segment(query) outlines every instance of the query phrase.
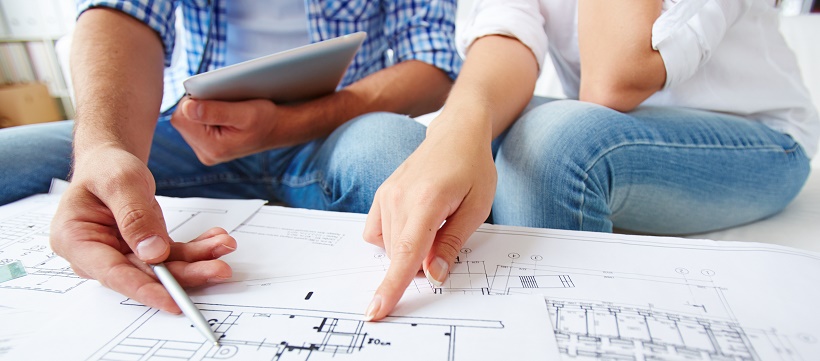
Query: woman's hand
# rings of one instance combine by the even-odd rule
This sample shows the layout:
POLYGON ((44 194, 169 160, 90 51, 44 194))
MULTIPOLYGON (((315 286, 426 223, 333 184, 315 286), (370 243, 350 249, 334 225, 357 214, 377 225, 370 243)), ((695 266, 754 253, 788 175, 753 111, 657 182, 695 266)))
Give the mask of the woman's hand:
POLYGON ((368 215, 363 238, 370 243, 384 247, 391 263, 385 277, 366 312, 366 318, 372 320, 381 319, 393 309, 421 267, 430 282, 437 286, 442 284, 449 275, 449 270, 467 239, 488 218, 495 192, 497 177, 491 150, 491 129, 452 129, 456 124, 440 117, 435 122, 441 126, 428 129, 428 136, 415 152, 383 183, 376 193, 373 204, 368 215))

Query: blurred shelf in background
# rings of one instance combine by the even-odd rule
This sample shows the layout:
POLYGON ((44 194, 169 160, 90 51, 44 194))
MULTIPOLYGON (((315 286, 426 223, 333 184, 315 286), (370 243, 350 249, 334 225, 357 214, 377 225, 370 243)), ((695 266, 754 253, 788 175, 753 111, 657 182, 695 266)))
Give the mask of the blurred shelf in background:
POLYGON ((0 93, 8 99, 28 99, 28 103, 17 104, 12 114, 30 113, 34 118, 27 116, 23 119, 6 119, 3 124, 25 124, 34 122, 41 117, 45 121, 53 120, 53 112, 42 108, 47 105, 41 98, 32 101, 32 96, 43 97, 38 84, 42 84, 53 99, 61 119, 73 119, 74 111, 68 78, 60 64, 56 50, 57 42, 71 32, 74 26, 76 13, 74 0, 0 0, 0 93), (25 111, 21 111, 27 107, 38 107, 25 111))

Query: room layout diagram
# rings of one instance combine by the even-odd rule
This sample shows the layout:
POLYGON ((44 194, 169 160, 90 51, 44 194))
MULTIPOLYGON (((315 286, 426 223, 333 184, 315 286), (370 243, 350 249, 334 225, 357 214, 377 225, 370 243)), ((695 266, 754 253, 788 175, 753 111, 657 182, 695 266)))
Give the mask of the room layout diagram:
POLYGON ((172 314, 145 306, 128 299, 110 303, 116 296, 108 292, 86 295, 90 299, 105 301, 97 305, 87 301, 66 313, 49 328, 38 334, 36 342, 17 350, 10 357, 25 355, 27 359, 196 361, 231 360, 303 361, 312 360, 420 360, 469 361, 480 359, 528 359, 557 359, 559 355, 552 329, 543 321, 549 317, 542 297, 526 295, 490 298, 453 295, 448 298, 430 294, 409 296, 387 317, 377 322, 366 322, 362 313, 373 295, 364 293, 313 291, 306 293, 258 288, 237 292, 217 287, 192 293, 191 298, 210 324, 220 343, 215 345, 202 336, 185 316, 172 314), (48 343, 48 348, 36 347, 48 343))
POLYGON ((395 359, 400 354, 412 355, 418 359, 452 361, 459 360, 457 350, 471 346, 467 330, 486 332, 504 331, 504 323, 499 320, 429 318, 421 317, 391 317, 379 323, 367 323, 357 314, 329 311, 267 307, 253 307, 219 304, 199 304, 203 314, 211 323, 220 340, 220 346, 211 344, 194 333, 167 332, 174 328, 156 314, 160 311, 148 310, 122 333, 96 353, 90 360, 156 359, 199 360, 327 360, 395 359))
MULTIPOLYGON (((118 305, 135 311, 126 317, 122 310, 94 311, 117 322, 94 338, 93 360, 136 359, 218 360, 223 359, 310 360, 337 359, 397 359, 474 360, 490 354, 469 345, 493 346, 497 359, 526 359, 531 350, 519 347, 548 342, 556 357, 566 360, 633 360, 808 361, 820 358, 820 254, 775 245, 577 232, 482 225, 460 251, 444 283, 435 287, 420 274, 410 285, 399 306, 422 312, 400 313, 413 318, 393 318, 381 323, 360 322, 367 299, 352 308, 280 303, 251 303, 247 301, 297 295, 314 303, 318 294, 336 294, 335 302, 349 301, 363 295, 370 298, 391 264, 383 249, 362 241, 365 216, 264 206, 231 232, 240 247, 223 258, 234 270, 232 282, 204 289, 195 299, 224 341, 219 348, 208 344, 193 330, 179 332, 180 319, 133 304, 118 305), (522 298, 537 301, 538 307, 488 305, 522 298), (550 331, 547 337, 533 326, 522 332, 515 323, 534 322, 550 331), (420 307, 413 297, 436 298, 420 307), (510 310, 511 314, 484 313, 490 309, 510 310), (428 343, 436 347, 419 347, 428 343)), ((193 226, 200 217, 225 218, 214 205, 167 207, 179 233, 186 229, 202 231, 193 226)), ((36 236, 43 228, 21 218, 17 231, 36 236)), ((1 250, 32 251, 31 247, 9 248, 9 242, 0 243, 1 250)), ((98 332, 90 327, 100 320, 84 320, 87 332, 98 332)), ((64 329, 55 339, 66 336, 64 329)))
MULTIPOLYGON (((0 289, 14 289, 63 294, 76 288, 86 281, 75 274, 67 261, 55 254, 51 249, 49 243, 49 228, 59 197, 55 195, 41 195, 20 203, 0 214, 0 267, 15 265, 20 270, 12 277, 8 277, 0 282, 0 289)), ((194 238, 210 225, 220 225, 231 230, 256 211, 261 205, 261 201, 253 201, 249 203, 238 203, 247 201, 226 201, 225 203, 215 200, 204 205, 198 205, 204 201, 197 199, 190 200, 160 197, 167 226, 172 238, 186 241, 194 238)))
POLYGON ((556 267, 543 262, 544 257, 536 254, 523 257, 517 253, 508 253, 509 264, 497 264, 489 270, 485 261, 469 260, 473 250, 465 247, 452 269, 449 280, 439 287, 434 287, 435 293, 452 293, 499 295, 526 294, 541 294, 545 296, 550 313, 550 321, 555 333, 561 354, 569 360, 727 360, 743 361, 764 360, 809 360, 818 349, 817 337, 812 333, 784 334, 773 328, 746 327, 737 319, 726 293, 731 291, 715 282, 716 272, 711 269, 690 270, 684 267, 669 267, 665 275, 630 273, 588 268, 556 267), (573 289, 577 287, 601 290, 653 290, 637 297, 625 297, 614 292, 602 299, 586 298, 572 298, 573 295, 590 293, 573 289))
POLYGON ((21 208, 19 212, 4 212, 0 217, 0 267, 6 266, 19 265, 21 271, 0 283, 0 289, 20 289, 43 292, 56 293, 65 293, 81 285, 85 280, 75 275, 67 262, 52 251, 49 246, 49 224, 54 211, 54 204, 47 201, 47 197, 41 197, 32 200, 31 204, 21 208))
MULTIPOLYGON (((820 275, 820 258, 816 254, 768 245, 657 238, 527 229, 484 225, 459 253, 445 282, 439 286, 432 285, 422 276, 416 278, 406 293, 482 295, 493 296, 527 294, 544 296, 550 310, 550 319, 564 360, 811 360, 820 354, 820 314, 809 300, 820 302, 820 294, 807 275, 820 275)), ((280 231, 276 236, 278 253, 272 248, 264 252, 271 255, 264 264, 246 263, 261 276, 245 283, 250 287, 339 287, 344 289, 373 290, 381 281, 390 261, 381 251, 361 241, 362 219, 335 218, 333 213, 305 212, 324 231, 339 234, 332 245, 288 239, 280 231), (309 267, 303 267, 278 256, 291 254, 309 254, 309 267)), ((266 244, 265 225, 286 225, 291 229, 310 228, 310 218, 304 224, 291 220, 295 215, 284 210, 272 209, 257 214, 233 234, 240 240, 266 244), (242 231, 253 225, 253 236, 242 231)))
POLYGON ((583 360, 809 360, 797 352, 797 343, 817 343, 812 335, 804 335, 794 338, 779 334, 776 330, 746 328, 736 321, 694 316, 687 314, 661 311, 642 306, 577 301, 549 300, 548 305, 561 354, 570 359, 583 360))

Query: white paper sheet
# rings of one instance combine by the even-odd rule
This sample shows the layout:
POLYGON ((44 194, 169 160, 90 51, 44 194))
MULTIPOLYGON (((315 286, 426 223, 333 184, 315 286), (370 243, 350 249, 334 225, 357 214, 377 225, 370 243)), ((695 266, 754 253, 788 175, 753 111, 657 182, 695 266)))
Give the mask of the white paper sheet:
POLYGON ((36 341, 12 350, 8 357, 38 360, 54 359, 81 360, 294 360, 447 360, 453 361, 485 359, 501 360, 556 359, 558 355, 553 335, 545 320, 549 318, 542 298, 534 296, 479 298, 465 296, 443 297, 428 295, 409 296, 391 316, 380 322, 364 322, 361 315, 371 295, 364 293, 344 293, 316 291, 311 293, 277 292, 259 288, 236 293, 205 294, 191 297, 212 324, 221 346, 214 346, 198 333, 184 316, 175 316, 125 300, 104 289, 87 293, 88 301, 95 298, 96 303, 77 304, 54 324, 63 325, 41 332, 36 341), (38 347, 48 343, 49 348, 38 347))
MULTIPOLYGON (((437 288, 417 276, 398 308, 417 318, 441 305, 443 312, 454 312, 458 319, 502 320, 504 315, 470 313, 495 309, 515 310, 510 317, 525 316, 549 324, 555 333, 547 346, 568 360, 820 360, 820 286, 820 255, 791 248, 760 244, 545 230, 484 225, 468 240, 446 283, 437 288), (510 295, 537 295, 545 298, 550 316, 544 317, 541 307, 513 306, 478 307, 508 299, 510 295), (470 301, 446 301, 457 293, 470 301), (441 297, 441 302, 428 301, 429 297, 441 297)), ((229 307, 232 315, 270 314, 259 310, 297 308, 302 311, 325 312, 323 319, 339 319, 339 314, 360 315, 390 262, 382 250, 361 240, 365 216, 265 206, 232 233, 239 243, 237 251, 225 258, 235 269, 233 283, 191 291, 194 301, 204 306, 229 307), (311 291, 314 308, 297 306, 296 300, 307 298, 311 291), (319 302, 327 297, 332 300, 329 307, 319 302)), ((98 347, 84 352, 100 359, 113 350, 131 350, 140 355, 159 355, 132 341, 150 334, 159 341, 150 348, 166 352, 188 338, 203 340, 194 330, 179 331, 165 321, 185 319, 160 313, 147 318, 145 307, 122 302, 121 296, 95 285, 82 290, 82 295, 65 317, 82 316, 81 321, 64 322, 66 329, 55 328, 52 332, 76 332, 78 326, 98 329, 82 333, 98 347), (181 339, 166 336, 165 332, 179 332, 181 339), (134 320, 147 328, 133 329, 134 320)), ((254 339, 257 331, 243 333, 230 356, 240 352, 247 358, 247 345, 260 345, 266 338, 254 339)), ((196 348, 196 352, 181 359, 202 360, 224 356, 215 349, 196 348)), ((280 357, 321 357, 300 347, 285 347, 280 357)), ((286 339, 288 345, 318 343, 313 338, 286 339)), ((17 348, 10 355, 29 355, 30 349, 17 348)), ((212 317, 220 323, 234 325, 226 317, 212 317)), ((51 340, 49 334, 41 334, 37 341, 51 340)), ((362 351, 345 357, 366 357, 362 351)), ((508 347, 530 347, 526 344, 503 345, 508 347)), ((445 318, 436 310, 430 317, 445 318)))
MULTIPOLYGON (((80 278, 71 269, 67 261, 53 253, 49 244, 49 228, 51 219, 56 211, 61 192, 46 195, 36 195, 0 208, 0 264, 19 260, 26 268, 27 275, 0 283, 0 305, 18 312, 46 312, 68 303, 74 302, 73 298, 83 298, 82 289, 90 284, 94 287, 98 286, 96 282, 80 278)), ((220 200, 196 198, 179 198, 157 197, 163 211, 170 235, 177 241, 189 241, 211 227, 221 227, 231 231, 259 209, 266 202, 259 200, 220 200)), ((26 329, 30 330, 32 326, 19 317, 11 318, 0 314, 2 328, 8 330, 26 329)), ((3 348, 11 349, 19 337, 4 337, 3 348)), ((28 335, 32 332, 20 333, 9 331, 7 335, 28 335)))
MULTIPOLYGON (((536 294, 545 296, 552 314, 551 321, 564 359, 609 359, 619 357, 638 360, 720 359, 743 360, 820 360, 820 254, 772 245, 533 229, 484 225, 471 237, 442 287, 435 287, 419 276, 406 293, 491 295, 536 294)), ((235 269, 235 288, 302 289, 375 290, 389 262, 381 249, 361 241, 365 216, 357 215, 266 207, 233 232, 240 248, 227 258, 235 269)))

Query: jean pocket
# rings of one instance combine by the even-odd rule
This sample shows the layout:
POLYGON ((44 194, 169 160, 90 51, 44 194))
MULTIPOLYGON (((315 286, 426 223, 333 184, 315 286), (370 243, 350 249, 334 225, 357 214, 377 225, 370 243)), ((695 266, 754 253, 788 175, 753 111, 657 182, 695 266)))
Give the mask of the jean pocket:
POLYGON ((355 22, 371 18, 380 14, 380 1, 368 0, 334 1, 315 1, 315 6, 319 6, 322 10, 323 14, 326 19, 347 22, 355 22))

